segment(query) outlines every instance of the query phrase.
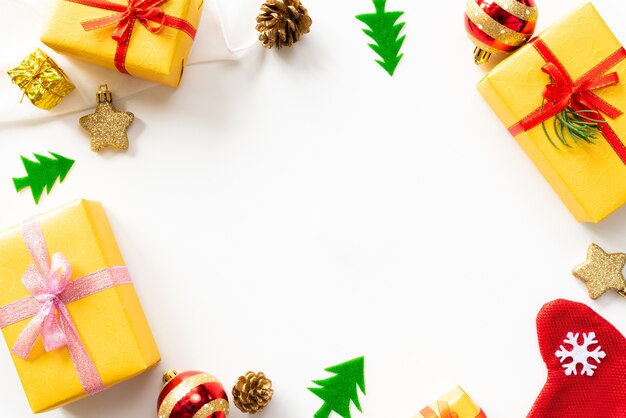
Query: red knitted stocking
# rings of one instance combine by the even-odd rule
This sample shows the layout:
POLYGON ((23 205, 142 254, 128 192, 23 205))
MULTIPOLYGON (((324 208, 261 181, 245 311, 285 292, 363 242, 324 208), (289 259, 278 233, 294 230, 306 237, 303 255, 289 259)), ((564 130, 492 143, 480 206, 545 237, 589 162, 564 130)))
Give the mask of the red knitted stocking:
POLYGON ((547 381, 530 412, 527 418, 626 418, 626 340, 617 329, 586 305, 565 300, 556 300, 545 305, 538 314, 537 327, 540 350, 548 372, 547 381))

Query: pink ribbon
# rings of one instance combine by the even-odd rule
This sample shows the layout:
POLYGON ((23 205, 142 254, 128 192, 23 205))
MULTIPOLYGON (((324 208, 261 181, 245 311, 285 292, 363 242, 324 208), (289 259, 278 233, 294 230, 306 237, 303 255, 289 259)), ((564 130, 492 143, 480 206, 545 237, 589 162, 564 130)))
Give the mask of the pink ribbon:
POLYGON ((50 256, 43 234, 36 219, 32 219, 22 224, 22 231, 25 242, 34 262, 28 267, 21 280, 26 289, 30 292, 31 296, 0 307, 0 329, 28 318, 32 318, 21 333, 11 351, 18 357, 28 359, 35 343, 40 335, 46 352, 66 346, 69 352, 81 383, 86 393, 93 394, 106 389, 82 341, 67 309, 66 304, 122 284, 132 284, 127 268, 122 266, 106 268, 71 281, 72 269, 66 257, 59 252, 50 256))

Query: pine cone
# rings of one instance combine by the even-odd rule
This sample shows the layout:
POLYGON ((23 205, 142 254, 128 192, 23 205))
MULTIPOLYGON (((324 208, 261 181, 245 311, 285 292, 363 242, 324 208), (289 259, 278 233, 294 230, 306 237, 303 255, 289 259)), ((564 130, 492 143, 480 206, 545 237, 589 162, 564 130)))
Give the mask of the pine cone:
POLYGON ((253 414, 262 410, 270 401, 273 395, 272 382, 262 372, 256 373, 249 371, 244 376, 240 376, 232 390, 233 400, 236 407, 243 412, 253 414))
POLYGON ((257 18, 257 24, 256 29, 260 32, 259 39, 266 48, 292 46, 295 42, 299 41, 302 35, 309 32, 312 20, 308 14, 307 10, 300 2, 300 0, 267 0, 261 7, 261 13, 257 18))

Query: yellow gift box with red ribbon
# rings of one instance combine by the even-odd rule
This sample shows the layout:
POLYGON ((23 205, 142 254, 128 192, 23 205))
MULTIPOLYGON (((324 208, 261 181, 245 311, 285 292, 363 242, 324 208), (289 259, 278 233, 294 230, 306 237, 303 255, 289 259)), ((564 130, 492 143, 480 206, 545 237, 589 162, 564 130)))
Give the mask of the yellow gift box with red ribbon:
POLYGON ((58 407, 98 392, 141 373, 157 363, 161 358, 102 206, 98 202, 79 201, 29 220, 0 234, 0 325, 31 408, 36 413, 58 407))
POLYGON ((182 78, 185 61, 192 46, 200 19, 204 0, 56 0, 55 10, 41 37, 42 42, 57 51, 109 68, 138 77, 176 87, 182 78))
POLYGON ((437 401, 421 410, 414 418, 487 418, 484 413, 460 387, 456 387, 437 401))
POLYGON ((480 92, 573 214, 580 222, 598 222, 626 203, 626 146, 623 139, 626 134, 626 118, 622 114, 626 109, 626 52, 590 2, 579 7, 561 19, 536 38, 499 64, 477 85, 480 92), (575 112, 584 117, 573 128, 593 125, 598 132, 589 144, 579 136, 566 135, 572 123, 565 115, 571 115, 575 112))

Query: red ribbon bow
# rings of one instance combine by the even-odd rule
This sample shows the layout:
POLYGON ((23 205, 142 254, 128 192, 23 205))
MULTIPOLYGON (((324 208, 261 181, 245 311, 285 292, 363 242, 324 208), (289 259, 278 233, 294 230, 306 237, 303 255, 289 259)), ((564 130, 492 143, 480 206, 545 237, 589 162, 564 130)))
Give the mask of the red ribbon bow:
POLYGON ((552 84, 547 85, 542 95, 551 105, 550 112, 557 112, 562 110, 571 105, 576 111, 581 110, 601 111, 611 118, 615 118, 623 114, 623 112, 598 97, 592 91, 620 83, 618 74, 614 72, 589 80, 580 80, 574 83, 567 73, 562 73, 563 69, 549 61, 541 70, 551 76, 553 81, 552 84))
MULTIPOLYGON (((165 14, 159 5, 168 0, 129 0, 128 6, 118 5, 114 8, 120 13, 110 16, 83 22, 81 24, 86 31, 97 29, 115 24, 117 24, 112 36, 113 39, 119 42, 127 42, 130 38, 135 20, 137 20, 147 29, 153 33, 157 33, 163 28, 165 20, 165 14), (151 25, 151 21, 156 23, 156 25, 151 25)), ((109 2, 104 0, 104 4, 109 2)))
POLYGON ((114 60, 116 68, 121 72, 128 74, 125 63, 128 45, 137 19, 150 33, 158 33, 165 26, 181 30, 194 39, 196 34, 196 29, 186 20, 167 15, 160 6, 169 0, 128 0, 128 4, 124 5, 105 0, 65 0, 83 5, 118 12, 114 15, 86 21, 81 23, 84 30, 89 31, 115 25, 112 37, 118 44, 114 60))
POLYGON ((547 102, 531 113, 516 124, 509 128, 510 133, 515 136, 533 128, 553 117, 570 105, 576 111, 590 111, 589 118, 601 121, 598 126, 605 138, 623 162, 626 164, 626 147, 605 120, 600 111, 613 120, 624 113, 599 97, 592 91, 619 84, 619 75, 615 72, 604 74, 626 58, 626 50, 622 47, 601 62, 577 80, 573 81, 566 69, 554 54, 540 38, 535 38, 531 43, 546 62, 541 70, 552 78, 552 83, 547 85, 542 94, 547 102))

